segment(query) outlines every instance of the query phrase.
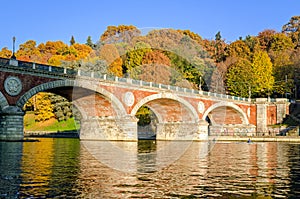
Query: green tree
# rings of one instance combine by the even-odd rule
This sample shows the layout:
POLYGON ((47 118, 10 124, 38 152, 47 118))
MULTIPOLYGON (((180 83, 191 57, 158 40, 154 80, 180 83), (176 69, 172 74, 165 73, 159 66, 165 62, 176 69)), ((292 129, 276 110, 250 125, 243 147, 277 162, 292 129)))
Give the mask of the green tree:
POLYGON ((147 107, 145 106, 143 106, 137 111, 136 116, 138 119, 138 125, 141 126, 145 126, 150 124, 151 122, 151 115, 153 114, 151 110, 147 107))
POLYGON ((134 47, 134 48, 127 51, 125 60, 124 65, 125 67, 125 71, 133 78, 137 78, 137 73, 135 73, 139 70, 135 69, 134 71, 134 67, 135 68, 142 65, 143 59, 147 52, 152 52, 151 47, 150 45, 143 42, 137 42, 134 47))
POLYGON ((93 44, 91 36, 88 36, 88 37, 85 44, 90 47, 93 48, 95 47, 95 44, 93 44))
POLYGON ((287 24, 283 25, 282 30, 283 33, 285 33, 290 36, 290 37, 295 45, 295 47, 299 47, 300 45, 300 16, 293 16, 291 18, 287 24))
POLYGON ((214 54, 212 56, 213 59, 218 63, 225 60, 226 54, 225 49, 227 45, 226 44, 222 39, 220 31, 215 35, 214 48, 214 54))
POLYGON ((74 45, 76 42, 74 37, 73 34, 70 41, 70 45, 74 45))
POLYGON ((59 121, 67 120, 73 116, 72 107, 72 103, 70 102, 66 99, 58 95, 53 94, 49 94, 49 98, 51 102, 53 109, 53 113, 55 114, 55 118, 59 121))
POLYGON ((238 60, 231 64, 228 68, 226 75, 226 84, 227 90, 231 96, 232 95, 244 97, 248 97, 252 94, 251 93, 253 82, 253 78, 252 74, 253 72, 252 68, 251 63, 249 60, 240 58, 238 60))
POLYGON ((248 37, 247 35, 244 41, 245 43, 249 48, 251 53, 260 49, 260 46, 259 39, 256 37, 248 35, 248 37))

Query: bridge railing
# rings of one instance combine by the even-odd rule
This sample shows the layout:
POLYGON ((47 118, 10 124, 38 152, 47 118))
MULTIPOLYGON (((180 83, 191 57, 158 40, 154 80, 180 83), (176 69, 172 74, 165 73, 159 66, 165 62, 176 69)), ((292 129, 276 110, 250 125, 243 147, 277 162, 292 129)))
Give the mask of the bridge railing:
POLYGON ((150 87, 169 90, 186 93, 197 94, 224 99, 229 99, 239 101, 245 101, 249 102, 252 99, 233 96, 229 95, 198 90, 180 87, 172 85, 168 85, 152 82, 146 82, 141 80, 137 80, 133 79, 114 76, 98 72, 72 69, 42 64, 32 63, 34 62, 28 62, 4 58, 0 58, 0 63, 2 67, 8 66, 12 66, 19 67, 23 69, 33 70, 38 72, 47 73, 52 75, 61 76, 72 78, 79 76, 89 77, 98 79, 111 81, 124 83, 137 85, 141 86, 150 87))

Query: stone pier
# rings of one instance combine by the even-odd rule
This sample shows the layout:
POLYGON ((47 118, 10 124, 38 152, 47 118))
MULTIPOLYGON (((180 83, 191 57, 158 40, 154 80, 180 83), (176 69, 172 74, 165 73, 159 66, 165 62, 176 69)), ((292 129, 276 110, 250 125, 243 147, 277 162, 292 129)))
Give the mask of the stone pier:
POLYGON ((100 118, 96 118, 82 119, 81 123, 80 136, 79 136, 81 140, 99 140, 122 141, 136 141, 138 140, 137 135, 137 120, 135 117, 127 116, 129 117, 117 118, 110 117, 100 118))
POLYGON ((256 129, 257 135, 259 136, 263 135, 268 132, 268 125, 279 124, 281 123, 288 113, 288 109, 289 103, 286 99, 281 99, 279 98, 274 101, 270 102, 267 98, 257 98, 256 101, 256 113, 257 119, 256 124, 257 122, 256 129), (276 112, 272 111, 271 107, 273 107, 273 109, 277 111, 276 112), (272 117, 274 117, 275 122, 272 121, 272 117))
POLYGON ((16 106, 9 106, 5 108, 0 112, 0 140, 9 141, 16 141, 21 140, 25 137, 24 136, 23 130, 24 128, 23 120, 25 112, 20 108, 16 106))
POLYGON ((159 140, 191 140, 202 141, 207 140, 208 134, 208 123, 205 121, 202 121, 198 122, 176 122, 158 123, 157 126, 156 139, 159 140))

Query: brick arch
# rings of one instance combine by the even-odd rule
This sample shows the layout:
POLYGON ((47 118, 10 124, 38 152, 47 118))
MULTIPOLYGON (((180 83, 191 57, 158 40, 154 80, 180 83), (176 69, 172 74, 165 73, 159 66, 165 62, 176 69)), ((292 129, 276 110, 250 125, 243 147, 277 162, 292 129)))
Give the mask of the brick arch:
POLYGON ((3 95, 1 91, 0 92, 0 111, 1 111, 5 108, 9 106, 8 102, 4 95, 3 95))
POLYGON ((47 91, 48 90, 57 88, 68 87, 77 87, 87 89, 93 91, 102 95, 106 98, 111 100, 114 109, 116 109, 116 112, 120 113, 121 116, 126 115, 126 111, 124 107, 120 101, 113 94, 102 88, 101 88, 94 84, 87 82, 89 81, 67 80, 56 80, 58 81, 44 83, 37 86, 33 88, 28 91, 23 95, 20 97, 16 104, 18 107, 22 108, 29 99, 33 96, 39 92, 47 91))
POLYGON ((239 115, 240 114, 241 119, 243 124, 249 124, 249 121, 245 112, 238 106, 231 102, 222 101, 222 102, 217 103, 211 106, 207 109, 203 115, 202 119, 205 120, 207 117, 209 113, 218 108, 223 107, 229 107, 236 111, 239 115))
MULTIPOLYGON (((184 111, 188 114, 190 119, 194 122, 198 122, 199 118, 197 113, 193 106, 190 103, 183 99, 171 93, 157 93, 159 94, 154 94, 146 97, 139 101, 133 108, 130 114, 130 115, 135 116, 135 115, 139 109, 140 108, 144 105, 148 106, 155 113, 157 117, 160 122, 163 122, 165 119, 162 114, 159 113, 161 112, 156 106, 155 108, 156 103, 158 105, 161 103, 165 103, 169 102, 174 104, 183 105, 184 111)), ((169 108, 173 108, 175 107, 171 107, 169 108)))

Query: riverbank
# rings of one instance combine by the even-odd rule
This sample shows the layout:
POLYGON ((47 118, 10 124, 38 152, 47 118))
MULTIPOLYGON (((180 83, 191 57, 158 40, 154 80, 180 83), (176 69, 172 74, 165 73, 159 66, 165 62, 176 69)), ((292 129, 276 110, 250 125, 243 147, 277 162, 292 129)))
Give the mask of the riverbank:
MULTIPOLYGON (((283 142, 300 143, 300 136, 209 136, 208 139, 210 141, 241 142, 283 142)), ((25 132, 24 137, 45 137, 52 138, 79 138, 79 135, 77 131, 68 131, 58 132, 38 131, 33 131, 29 132, 25 132)), ((142 138, 144 139, 139 139, 142 140, 147 140, 149 139, 142 138)), ((150 138, 149 140, 154 140, 156 139, 150 138)))
POLYGON ((70 131, 52 131, 28 131, 24 133, 24 137, 39 137, 56 138, 79 138, 79 134, 78 131, 74 130, 70 131))
POLYGON ((208 139, 212 141, 228 141, 247 142, 285 142, 300 143, 300 136, 271 136, 273 137, 267 136, 250 136, 252 137, 244 136, 209 136, 209 138, 208 139))

